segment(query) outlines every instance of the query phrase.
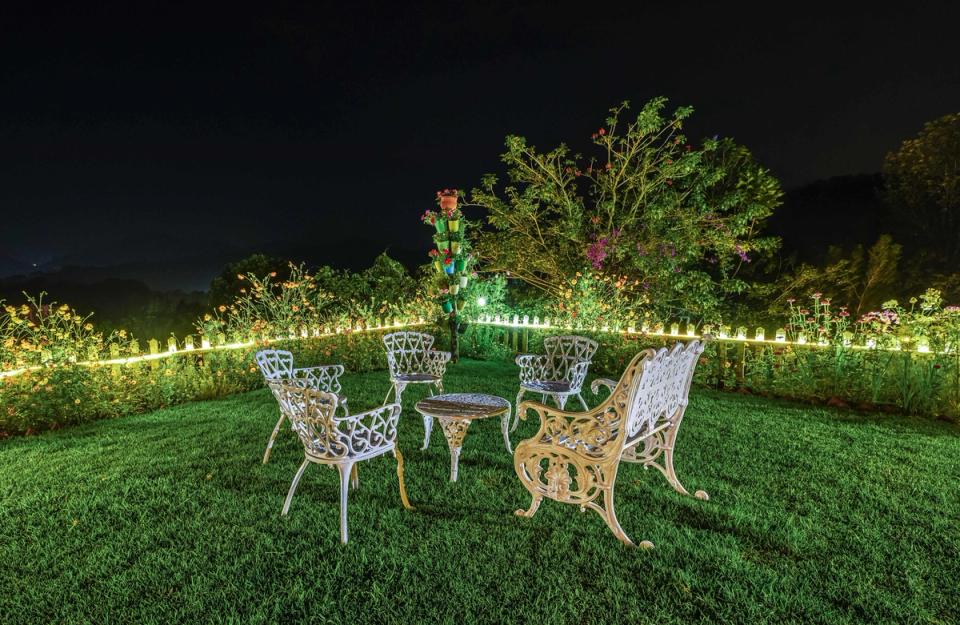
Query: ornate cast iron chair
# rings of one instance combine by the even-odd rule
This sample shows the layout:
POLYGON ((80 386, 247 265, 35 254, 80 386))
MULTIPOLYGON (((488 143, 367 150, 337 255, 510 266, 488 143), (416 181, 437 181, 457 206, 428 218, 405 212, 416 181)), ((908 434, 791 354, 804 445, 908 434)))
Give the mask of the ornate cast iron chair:
MULTIPOLYGON (((434 336, 424 333, 406 331, 387 334, 382 338, 385 345, 390 377, 392 385, 385 398, 385 404, 393 392, 397 404, 401 403, 403 390, 410 384, 422 384, 433 385, 439 393, 443 393, 442 380, 446 365, 451 357, 451 353, 433 350, 434 336)), ((428 448, 432 427, 432 418, 423 416, 425 432, 423 450, 428 448)), ((431 397, 433 394, 432 389, 428 386, 431 397)))
MULTIPOLYGON (((517 356, 516 363, 520 368, 520 390, 515 404, 519 406, 525 392, 539 393, 544 404, 548 397, 552 397, 562 411, 569 396, 577 396, 584 410, 589 409, 581 394, 581 389, 592 358, 598 347, 597 343, 589 338, 572 335, 546 337, 544 341, 545 355, 526 354, 517 356)), ((519 420, 515 418, 512 431, 516 429, 519 420)))
MULTIPOLYGON (((618 523, 614 507, 614 486, 621 459, 659 469, 678 493, 689 495, 678 479, 674 469, 674 445, 687 403, 693 372, 704 346, 698 340, 685 345, 678 343, 671 351, 648 349, 636 355, 618 382, 603 379, 594 381, 592 388, 596 394, 600 386, 607 386, 612 393, 600 406, 582 413, 566 412, 532 401, 523 402, 519 408, 520 418, 524 418, 527 410, 534 410, 540 417, 540 428, 535 436, 520 443, 515 451, 515 471, 533 498, 528 510, 516 510, 518 515, 532 518, 544 497, 598 512, 619 540, 628 545, 634 545, 618 523)), ((696 491, 696 499, 710 499, 704 491, 696 491)), ((642 541, 641 547, 652 548, 652 542, 642 541)))
MULTIPOLYGON (((342 407, 344 414, 348 414, 347 399, 342 393, 342 388, 338 378, 344 373, 344 367, 340 365, 329 365, 305 368, 294 368, 292 353, 288 351, 268 349, 259 351, 255 355, 256 362, 266 382, 276 381, 299 380, 307 383, 312 388, 337 395, 338 405, 342 407)), ((282 411, 270 438, 263 459, 264 464, 268 462, 275 441, 285 417, 282 411)))
POLYGON ((287 515, 293 496, 308 465, 312 463, 336 466, 340 476, 340 535, 342 544, 348 542, 347 515, 348 487, 358 488, 357 463, 392 452, 397 462, 397 471, 401 501, 405 509, 412 509, 406 494, 403 476, 403 457, 396 444, 397 424, 401 410, 398 402, 361 413, 342 417, 334 417, 338 403, 336 395, 311 388, 303 380, 286 381, 273 381, 269 383, 282 411, 289 420, 304 446, 305 458, 295 475, 282 508, 282 515, 287 515))

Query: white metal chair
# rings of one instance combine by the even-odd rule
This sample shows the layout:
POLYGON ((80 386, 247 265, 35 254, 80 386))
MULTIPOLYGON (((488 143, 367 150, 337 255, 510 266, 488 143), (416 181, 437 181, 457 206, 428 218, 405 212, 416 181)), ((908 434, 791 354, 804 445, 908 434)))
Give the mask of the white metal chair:
POLYGON ((396 444, 397 424, 401 409, 397 402, 361 413, 342 417, 334 417, 338 403, 336 395, 310 388, 300 380, 286 382, 272 381, 269 385, 277 398, 281 409, 289 420, 304 446, 305 457, 294 477, 284 503, 281 515, 287 515, 293 496, 306 469, 311 463, 336 466, 340 476, 340 538, 342 543, 348 542, 347 509, 348 489, 358 487, 357 463, 392 452, 397 462, 397 472, 401 502, 406 509, 412 509, 406 494, 403 475, 403 457, 396 444))
MULTIPOLYGON (((313 389, 335 394, 344 414, 348 414, 347 399, 342 393, 342 389, 339 379, 344 372, 344 367, 340 365, 328 365, 304 368, 295 368, 292 353, 284 350, 269 349, 258 351, 255 355, 255 360, 266 382, 297 380, 302 381, 313 389)), ((262 462, 267 463, 270 457, 273 445, 278 434, 285 417, 282 411, 270 437, 262 462)))
MULTIPOLYGON (((568 397, 576 395, 585 411, 589 409, 581 394, 582 385, 586 377, 591 360, 598 347, 597 342, 585 337, 573 335, 563 335, 544 338, 545 355, 524 354, 517 356, 516 363, 520 368, 520 390, 517 396, 516 405, 520 404, 525 392, 541 393, 541 402, 546 403, 548 396, 552 398, 558 407, 563 410, 568 397)), ((512 431, 516 429, 519 420, 515 418, 512 431)))
MULTIPOLYGON (((689 495, 678 479, 674 469, 674 449, 677 435, 688 401, 688 394, 697 360, 705 347, 696 339, 685 346, 679 343, 672 349, 644 350, 633 359, 618 382, 603 379, 594 381, 592 387, 595 394, 602 385, 611 389, 611 394, 602 404, 589 411, 577 413, 553 409, 541 403, 526 401, 517 410, 524 419, 527 410, 534 410, 540 417, 540 429, 534 436, 517 445, 515 455, 515 471, 533 498, 528 510, 516 510, 518 515, 532 518, 544 497, 598 512, 619 540, 629 545, 634 545, 618 522, 614 508, 614 486, 621 459, 658 469, 678 493, 689 495)), ((705 491, 697 491, 694 497, 704 500, 710 499, 705 491)), ((649 549, 653 544, 644 540, 640 545, 649 549)))
MULTIPOLYGON (((451 357, 451 353, 433 350, 434 336, 424 333, 406 331, 387 334, 383 336, 391 382, 391 386, 384 400, 385 404, 393 392, 396 403, 401 403, 403 390, 410 384, 427 384, 429 393, 433 395, 430 385, 436 388, 439 394, 443 393, 443 379, 446 365, 451 357)), ((425 433, 423 449, 428 449, 432 428, 432 417, 423 416, 425 433)))

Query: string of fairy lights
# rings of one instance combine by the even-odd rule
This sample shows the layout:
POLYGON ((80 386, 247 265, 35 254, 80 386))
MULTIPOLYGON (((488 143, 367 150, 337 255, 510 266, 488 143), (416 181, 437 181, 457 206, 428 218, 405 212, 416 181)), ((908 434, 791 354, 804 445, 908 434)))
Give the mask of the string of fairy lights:
MULTIPOLYGON (((725 325, 714 328, 706 326, 698 332, 695 324, 688 324, 683 329, 678 322, 669 325, 644 323, 638 328, 629 325, 626 329, 607 326, 588 326, 552 323, 548 317, 542 320, 537 316, 521 315, 482 314, 474 320, 474 324, 521 330, 551 330, 584 331, 632 336, 644 336, 661 338, 698 339, 709 334, 713 340, 745 344, 800 346, 812 348, 826 348, 832 345, 822 337, 810 341, 801 332, 793 339, 788 339, 785 329, 776 329, 773 338, 767 338, 764 328, 756 328, 753 337, 749 337, 747 328, 743 326, 733 329, 725 325)), ((349 333, 366 333, 428 325, 428 321, 420 317, 417 321, 352 327, 301 329, 299 333, 270 339, 252 340, 212 345, 207 337, 201 338, 199 347, 189 336, 182 347, 172 337, 168 342, 166 350, 153 353, 72 362, 67 364, 92 367, 126 365, 153 361, 182 355, 226 350, 247 349, 255 346, 287 341, 326 338, 349 333)), ((844 341, 844 347, 861 350, 907 351, 898 344, 878 346, 874 340, 870 339, 863 346, 844 341)), ((0 371, 0 378, 7 378, 57 365, 44 364, 0 371)), ((925 339, 918 337, 914 353, 933 353, 925 339)), ((476 303, 482 307, 487 303, 481 296, 476 303)), ((948 350, 935 353, 953 353, 948 350)))

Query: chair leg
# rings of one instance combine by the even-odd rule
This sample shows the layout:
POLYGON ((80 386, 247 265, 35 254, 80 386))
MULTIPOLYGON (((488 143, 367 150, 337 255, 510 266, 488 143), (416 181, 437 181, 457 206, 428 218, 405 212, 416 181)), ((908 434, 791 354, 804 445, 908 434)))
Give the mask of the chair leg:
POLYGON ((517 396, 515 405, 517 410, 515 415, 514 420, 512 427, 510 431, 514 432, 518 426, 520 414, 519 408, 522 398, 525 393, 524 389, 521 388, 517 396))
POLYGON ((509 454, 513 454, 509 436, 510 428, 510 419, 511 415, 509 410, 501 418, 501 428, 504 440, 505 446, 509 454))
POLYGON ((340 541, 345 545, 348 541, 347 514, 347 506, 350 476, 353 468, 353 462, 346 463, 337 465, 340 475, 340 541))
POLYGON ((438 380, 435 384, 436 387, 438 391, 438 394, 444 394, 444 392, 442 380, 438 380))
POLYGON ((387 402, 392 392, 396 395, 395 390, 396 392, 396 387, 395 383, 391 382, 391 385, 386 394, 383 403, 383 405, 387 405, 387 402))
POLYGON ((290 505, 299 483, 306 469, 309 464, 309 460, 305 459, 295 475, 289 490, 283 506, 281 516, 287 515, 289 510, 290 505))
POLYGON ((268 443, 262 462, 263 464, 267 463, 270 457, 273 445, 278 434, 281 426, 284 421, 285 417, 281 412, 280 417, 276 424, 270 437, 268 443))
POLYGON ((582 395, 579 391, 576 395, 579 400, 581 405, 583 408, 584 412, 588 412, 589 408, 582 395))
POLYGON ((352 466, 351 479, 351 489, 356 490, 359 486, 358 471, 356 463, 352 466))
POLYGON ((556 395, 554 397, 557 404, 560 410, 565 410, 565 404, 567 399, 567 395, 556 395))
POLYGON ((431 436, 433 421, 432 417, 423 416, 424 430, 424 442, 421 450, 427 450, 428 448, 431 436))
POLYGON ((414 509, 410 503, 407 496, 404 479, 404 462, 403 457, 400 451, 397 447, 394 447, 393 453, 397 461, 397 471, 399 486, 401 500, 404 508, 410 510, 414 509))

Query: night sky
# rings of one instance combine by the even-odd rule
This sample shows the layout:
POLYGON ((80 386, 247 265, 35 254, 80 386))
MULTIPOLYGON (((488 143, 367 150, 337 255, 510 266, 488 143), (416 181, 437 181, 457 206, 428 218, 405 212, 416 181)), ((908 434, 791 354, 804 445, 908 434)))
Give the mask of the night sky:
POLYGON ((31 3, 0 9, 2 68, 0 75, 0 258, 31 263, 105 264, 186 257, 225 258, 255 250, 360 268, 386 247, 399 256, 423 254, 430 234, 417 220, 440 187, 471 188, 485 172, 498 172, 504 135, 517 132, 543 148, 564 141, 583 148, 609 107, 627 98, 637 104, 660 94, 697 109, 687 132, 694 139, 720 133, 747 145, 789 188, 829 176, 878 171, 885 153, 916 132, 924 122, 960 108, 960 48, 957 43, 958 3, 913 2, 893 11, 874 4, 856 11, 834 3, 820 10, 801 3, 787 16, 773 2, 751 10, 732 9, 729 3, 631 3, 628 10, 601 3, 450 2, 435 6, 302 3, 285 7, 271 2, 248 8, 198 9, 195 3, 132 3, 99 8, 80 3, 39 14, 31 3))

